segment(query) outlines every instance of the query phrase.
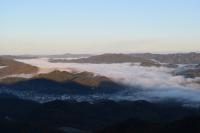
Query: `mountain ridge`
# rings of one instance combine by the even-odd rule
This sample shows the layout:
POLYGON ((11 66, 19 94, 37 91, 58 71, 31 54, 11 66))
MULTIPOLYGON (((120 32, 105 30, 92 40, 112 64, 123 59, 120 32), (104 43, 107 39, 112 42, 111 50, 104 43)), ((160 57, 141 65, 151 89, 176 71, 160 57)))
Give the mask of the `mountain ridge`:
POLYGON ((116 54, 108 53, 99 55, 91 56, 87 58, 73 59, 69 60, 65 59, 52 59, 49 61, 54 62, 59 62, 76 63, 98 63, 96 64, 105 63, 121 63, 130 62, 134 63, 137 62, 146 63, 144 62, 151 64, 160 65, 159 62, 161 63, 176 64, 200 64, 200 53, 197 53, 194 52, 190 53, 186 53, 168 54, 153 54, 149 53, 131 54, 116 54))

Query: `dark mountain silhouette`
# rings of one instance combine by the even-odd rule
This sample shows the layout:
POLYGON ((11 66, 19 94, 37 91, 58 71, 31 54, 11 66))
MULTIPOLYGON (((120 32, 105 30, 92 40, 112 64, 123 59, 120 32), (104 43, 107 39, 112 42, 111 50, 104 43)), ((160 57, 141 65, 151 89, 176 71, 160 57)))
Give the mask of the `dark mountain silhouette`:
POLYGON ((168 131, 180 131, 178 129, 184 129, 184 131, 195 131, 198 129, 199 121, 199 109, 182 107, 178 105, 171 104, 151 103, 144 101, 133 101, 135 102, 125 101, 117 102, 105 100, 101 101, 97 101, 92 103, 85 102, 67 101, 54 101, 43 104, 27 100, 24 100, 4 95, 2 98, 0 95, 0 132, 43 132, 48 132, 52 130, 52 132, 64 132, 63 129, 76 129, 80 131, 91 132, 107 132, 112 133, 112 131, 117 131, 120 133, 128 132, 127 133, 135 131, 136 133, 140 133, 142 131, 155 131, 155 133, 159 129, 170 129, 168 131), (184 118, 189 117, 189 120, 184 118), (193 116, 195 116, 193 120, 193 116))
POLYGON ((34 79, 22 81, 17 82, 13 84, 0 84, 0 88, 4 89, 5 88, 9 90, 22 91, 27 91, 39 93, 50 94, 84 94, 103 93, 113 93, 118 91, 123 88, 124 88, 121 84, 121 86, 115 83, 105 82, 107 81, 100 82, 98 86, 95 87, 91 86, 83 85, 79 83, 73 81, 59 82, 51 80, 39 78, 38 79, 34 79))
POLYGON ((200 131, 200 117, 198 116, 194 116, 192 117, 187 117, 182 119, 176 120, 172 122, 163 123, 159 123, 144 121, 136 119, 130 119, 126 121, 110 126, 109 126, 104 129, 97 132, 98 133, 178 133, 176 132, 185 133, 199 133, 200 131))

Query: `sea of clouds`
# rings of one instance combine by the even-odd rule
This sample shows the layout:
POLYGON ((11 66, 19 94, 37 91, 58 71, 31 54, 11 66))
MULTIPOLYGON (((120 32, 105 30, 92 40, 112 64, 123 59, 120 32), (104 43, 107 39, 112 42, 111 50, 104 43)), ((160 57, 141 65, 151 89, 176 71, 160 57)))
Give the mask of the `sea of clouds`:
MULTIPOLYGON (((188 104, 192 102, 197 104, 200 103, 200 85, 195 82, 200 80, 199 78, 190 79, 192 78, 186 78, 182 76, 177 76, 172 73, 175 71, 179 71, 182 67, 177 68, 157 67, 143 67, 136 63, 135 65, 130 63, 112 64, 87 64, 81 63, 83 64, 77 63, 53 63, 49 62, 47 58, 41 58, 39 59, 29 59, 17 60, 19 61, 33 65, 39 67, 40 69, 39 73, 47 73, 56 70, 66 71, 73 72, 80 72, 85 71, 92 72, 97 75, 102 75, 110 78, 114 81, 120 83, 131 86, 131 87, 119 93, 112 95, 103 97, 114 100, 147 100, 152 101, 171 100, 176 100, 188 104), (136 91, 139 87, 140 91, 136 91)), ((94 96, 97 97, 99 96, 94 96)))

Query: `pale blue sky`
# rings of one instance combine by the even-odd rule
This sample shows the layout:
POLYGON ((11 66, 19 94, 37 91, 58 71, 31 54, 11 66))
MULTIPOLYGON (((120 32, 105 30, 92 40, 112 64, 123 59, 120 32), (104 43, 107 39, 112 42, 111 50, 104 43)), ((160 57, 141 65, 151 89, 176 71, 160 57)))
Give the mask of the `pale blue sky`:
POLYGON ((0 54, 53 54, 70 52, 71 53, 93 53, 116 52, 173 52, 200 51, 200 0, 0 0, 0 54))

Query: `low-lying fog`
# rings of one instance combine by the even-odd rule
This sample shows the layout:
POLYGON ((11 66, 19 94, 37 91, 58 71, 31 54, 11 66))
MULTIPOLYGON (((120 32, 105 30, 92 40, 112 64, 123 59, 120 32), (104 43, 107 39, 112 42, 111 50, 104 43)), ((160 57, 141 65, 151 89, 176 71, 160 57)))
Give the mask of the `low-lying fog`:
POLYGON ((199 78, 192 79, 190 78, 185 78, 182 76, 173 76, 173 72, 177 69, 182 69, 178 68, 154 67, 143 67, 136 64, 134 65, 130 63, 116 64, 90 64, 68 63, 54 63, 48 62, 47 58, 43 58, 39 59, 29 59, 17 60, 29 64, 36 66, 40 68, 40 73, 46 73, 52 71, 56 69, 63 71, 79 71, 77 72, 86 71, 93 72, 93 73, 109 77, 114 81, 122 83, 128 85, 133 86, 121 93, 106 97, 110 99, 125 100, 148 100, 153 101, 166 100, 171 99, 181 101, 185 101, 186 104, 191 102, 196 103, 200 102, 200 85, 194 82, 200 80, 199 78), (134 91, 139 87, 142 91, 134 91))
POLYGON ((0 66, 0 69, 7 67, 5 66, 0 66))

